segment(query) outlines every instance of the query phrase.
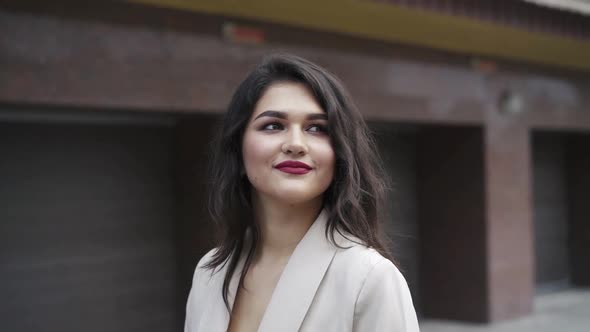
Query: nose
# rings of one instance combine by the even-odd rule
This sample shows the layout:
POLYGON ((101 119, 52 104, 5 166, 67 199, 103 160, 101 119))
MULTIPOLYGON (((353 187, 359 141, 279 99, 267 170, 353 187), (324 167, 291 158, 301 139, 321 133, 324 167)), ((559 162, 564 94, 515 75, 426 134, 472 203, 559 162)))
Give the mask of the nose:
POLYGON ((304 155, 308 153, 308 147, 305 141, 303 134, 300 130, 296 130, 294 129, 288 134, 285 141, 282 146, 282 151, 286 154, 300 156, 304 155))

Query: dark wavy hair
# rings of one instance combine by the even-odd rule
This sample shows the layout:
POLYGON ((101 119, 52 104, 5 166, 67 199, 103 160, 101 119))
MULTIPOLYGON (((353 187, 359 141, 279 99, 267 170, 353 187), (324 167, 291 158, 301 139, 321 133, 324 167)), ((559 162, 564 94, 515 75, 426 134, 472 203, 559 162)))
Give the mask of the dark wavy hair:
POLYGON ((325 69, 303 58, 291 55, 277 54, 266 57, 239 85, 232 98, 222 123, 222 128, 215 142, 210 172, 210 191, 209 210, 215 222, 221 226, 221 240, 211 260, 204 267, 212 269, 228 264, 222 291, 224 301, 229 311, 228 290, 229 284, 243 250, 248 250, 239 285, 243 286, 243 279, 250 266, 260 238, 260 230, 253 217, 251 198, 251 185, 245 174, 242 156, 242 141, 245 129, 259 99, 272 84, 280 82, 294 82, 303 84, 309 89, 328 117, 328 132, 336 157, 333 181, 323 195, 323 207, 328 213, 326 236, 334 243, 334 233, 338 232, 345 236, 352 235, 387 258, 393 260, 380 237, 379 224, 380 211, 388 188, 388 182, 373 140, 367 126, 348 93, 339 80, 325 69), (249 228, 251 235, 251 245, 245 249, 245 234, 249 228))

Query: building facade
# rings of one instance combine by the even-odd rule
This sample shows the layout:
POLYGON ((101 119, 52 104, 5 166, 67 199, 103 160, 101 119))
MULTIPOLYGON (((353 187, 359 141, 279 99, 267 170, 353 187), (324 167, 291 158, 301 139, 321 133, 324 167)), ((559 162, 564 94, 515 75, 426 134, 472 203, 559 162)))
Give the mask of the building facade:
POLYGON ((279 52, 295 53, 323 65, 342 79, 374 131, 385 164, 394 184, 386 229, 422 319, 439 318, 476 322, 494 322, 530 314, 535 294, 590 285, 590 125, 590 17, 520 1, 494 1, 494 6, 469 1, 295 1, 148 1, 79 3, 67 1, 44 4, 20 1, 0 6, 0 269, 2 276, 0 322, 11 331, 48 330, 124 330, 171 331, 181 329, 187 292, 196 262, 214 243, 215 233, 206 209, 206 171, 211 139, 234 88, 267 53, 279 52))

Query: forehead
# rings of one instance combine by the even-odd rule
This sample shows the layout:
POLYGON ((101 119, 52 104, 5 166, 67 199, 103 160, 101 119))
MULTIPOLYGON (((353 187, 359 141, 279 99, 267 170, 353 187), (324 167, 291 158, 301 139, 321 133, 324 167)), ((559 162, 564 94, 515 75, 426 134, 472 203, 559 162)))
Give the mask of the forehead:
POLYGON ((304 85, 300 83, 290 82, 279 82, 271 85, 263 94, 256 105, 252 116, 255 117, 259 114, 268 110, 281 111, 289 114, 302 113, 324 113, 324 111, 318 103, 309 89, 304 85))

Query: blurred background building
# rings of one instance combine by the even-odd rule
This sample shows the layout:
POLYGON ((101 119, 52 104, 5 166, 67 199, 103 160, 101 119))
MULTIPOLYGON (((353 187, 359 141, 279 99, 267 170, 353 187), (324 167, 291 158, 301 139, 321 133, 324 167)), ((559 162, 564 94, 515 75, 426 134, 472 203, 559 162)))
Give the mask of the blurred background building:
POLYGON ((298 1, 246 0, 140 0, 132 1, 2 1, 0 9, 0 328, 5 331, 180 331, 183 325, 185 301, 196 262, 213 244, 214 232, 205 207, 207 178, 205 174, 212 135, 235 87, 266 53, 290 52, 324 65, 342 79, 377 135, 379 147, 394 183, 387 226, 394 251, 409 282, 422 322, 432 318, 467 322, 490 323, 531 315, 536 296, 550 292, 577 292, 590 285, 590 23, 587 1, 350 0, 298 1))

